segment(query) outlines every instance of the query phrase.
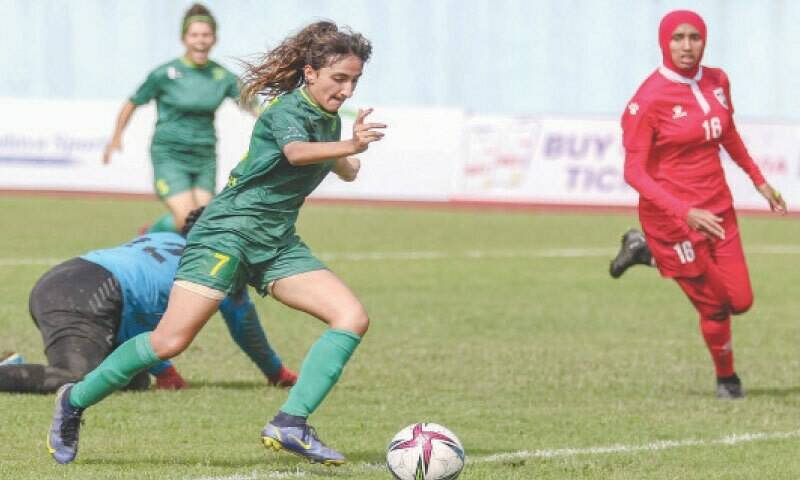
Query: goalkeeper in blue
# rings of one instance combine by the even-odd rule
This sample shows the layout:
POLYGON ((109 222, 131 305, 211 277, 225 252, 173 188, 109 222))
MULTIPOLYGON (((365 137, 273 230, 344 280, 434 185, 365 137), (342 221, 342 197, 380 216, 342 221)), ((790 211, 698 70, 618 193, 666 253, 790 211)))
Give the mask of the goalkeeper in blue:
MULTIPOLYGON (((154 233, 138 237, 118 247, 93 251, 55 266, 43 275, 31 292, 29 306, 31 315, 42 336, 48 364, 0 364, 0 392, 33 393, 52 393, 65 384, 79 380, 103 361, 117 346, 141 333, 152 331, 161 320, 185 242, 184 236, 173 233, 154 233)), ((235 342, 257 366, 272 386, 286 387, 294 386, 296 374, 284 366, 279 357, 269 344, 254 305, 245 290, 228 296, 218 307, 235 342)), ((150 387, 150 373, 155 377, 156 389, 183 389, 188 385, 169 361, 164 361, 133 378, 127 389, 140 390, 150 387)), ((195 210, 187 221, 184 233, 192 226, 200 212, 195 210)))

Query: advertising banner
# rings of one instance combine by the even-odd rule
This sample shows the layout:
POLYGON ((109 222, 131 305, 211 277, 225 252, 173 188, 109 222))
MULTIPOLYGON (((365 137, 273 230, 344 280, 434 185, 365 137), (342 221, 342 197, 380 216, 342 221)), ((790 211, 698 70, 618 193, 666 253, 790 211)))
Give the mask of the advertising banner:
MULTIPOLYGON (((800 142, 800 125, 773 123, 748 123, 736 125, 751 155, 771 185, 783 194, 791 211, 800 206, 800 142)), ((766 202, 753 186, 751 181, 723 150, 722 158, 727 180, 733 194, 736 207, 751 209, 767 209, 766 202)))
MULTIPOLYGON (((342 182, 334 175, 330 175, 311 196, 318 198, 340 198, 374 200, 426 201, 447 201, 453 192, 456 179, 458 162, 463 146, 462 135, 465 117, 462 111, 453 109, 431 109, 384 107, 377 106, 367 121, 387 124, 386 135, 380 142, 373 143, 367 151, 356 156, 361 160, 362 167, 356 181, 349 183, 342 182)), ((352 124, 355 118, 355 111, 342 111, 342 139, 352 138, 352 124)))
MULTIPOLYGON (((530 204, 614 206, 635 206, 638 196, 623 180, 624 154, 621 143, 621 131, 617 119, 577 117, 526 117, 470 115, 458 109, 378 107, 368 120, 387 124, 386 137, 359 156, 363 164, 357 181, 347 184, 331 174, 312 195, 317 198, 366 200, 506 202, 530 204)), ((102 152, 113 131, 121 103, 109 101, 45 101, 0 98, 0 189, 55 190, 153 194, 149 147, 155 121, 155 108, 152 104, 137 108, 123 136, 123 150, 114 155, 109 165, 101 164, 102 152)), ((790 206, 800 203, 800 123, 741 122, 738 127, 750 152, 770 182, 782 192, 790 206)), ((225 185, 228 174, 247 151, 254 118, 231 102, 225 102, 217 113, 218 188, 225 185)), ((723 165, 738 208, 766 209, 767 205, 737 165, 723 152, 723 165)), ((342 110, 342 139, 350 139, 356 110, 342 110)))
MULTIPOLYGON (((151 104, 137 108, 124 132, 122 150, 114 154, 108 166, 102 163, 103 151, 113 132, 121 102, 99 101, 43 101, 0 99, 0 177, 0 189, 58 190, 127 193, 149 193, 154 192, 149 150, 155 119, 155 106, 151 104)), ((219 138, 218 149, 218 185, 223 185, 229 171, 239 160, 247 148, 253 117, 242 112, 231 102, 227 102, 218 111, 216 120, 219 138)))
POLYGON ((462 167, 462 181, 458 196, 464 199, 475 200, 570 204, 630 205, 636 202, 636 195, 622 180, 622 153, 619 127, 613 122, 606 120, 579 119, 476 117, 470 119, 466 128, 466 153, 462 167))
MULTIPOLYGON (((635 206, 639 195, 624 182, 624 152, 621 142, 621 129, 617 120, 577 118, 517 118, 493 116, 473 116, 467 120, 465 127, 465 146, 459 171, 458 187, 453 198, 459 200, 569 205, 635 206)), ((752 156, 772 185, 784 194, 789 205, 800 205, 800 145, 797 141, 800 125, 775 123, 741 123, 738 128, 752 156)), ((768 206, 750 180, 722 149, 721 159, 737 207, 766 210, 768 206)))

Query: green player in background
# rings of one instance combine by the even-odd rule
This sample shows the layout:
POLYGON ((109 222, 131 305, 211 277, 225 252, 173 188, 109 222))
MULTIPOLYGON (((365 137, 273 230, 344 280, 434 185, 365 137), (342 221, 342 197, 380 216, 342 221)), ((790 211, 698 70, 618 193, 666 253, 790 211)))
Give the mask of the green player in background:
POLYGON ((314 429, 305 422, 333 387, 370 324, 367 313, 355 294, 313 254, 294 231, 299 210, 306 198, 331 170, 345 181, 355 180, 361 162, 351 155, 365 151, 372 142, 382 140, 384 124, 365 122, 372 109, 359 110, 351 139, 340 141, 341 121, 337 111, 353 93, 372 50, 368 39, 328 21, 313 23, 268 52, 260 62, 249 67, 244 81, 243 102, 260 93, 274 99, 256 121, 248 154, 231 173, 227 187, 213 199, 189 235, 165 312, 156 330, 127 340, 79 383, 65 385, 57 394, 55 411, 48 437, 48 448, 56 461, 69 464, 77 455, 79 430, 83 411, 126 384, 136 373, 183 352, 217 309, 221 300, 230 292, 240 291, 247 284, 289 306, 317 317, 330 327, 309 349, 296 382, 279 411, 261 432, 264 445, 277 450, 285 449, 315 462, 331 465, 343 464, 344 455, 320 441, 314 429))
POLYGON ((166 204, 170 212, 157 220, 150 228, 150 232, 167 231, 180 232, 184 220, 192 210, 208 204, 216 190, 216 134, 214 124, 215 112, 227 97, 238 102, 240 94, 237 76, 209 58, 209 54, 216 41, 216 21, 207 8, 196 3, 186 11, 182 24, 182 41, 186 48, 184 55, 158 67, 149 74, 144 82, 123 106, 118 116, 113 135, 103 154, 103 163, 108 164, 114 151, 121 150, 123 132, 137 107, 155 100, 157 107, 157 120, 150 150, 156 195, 166 204))

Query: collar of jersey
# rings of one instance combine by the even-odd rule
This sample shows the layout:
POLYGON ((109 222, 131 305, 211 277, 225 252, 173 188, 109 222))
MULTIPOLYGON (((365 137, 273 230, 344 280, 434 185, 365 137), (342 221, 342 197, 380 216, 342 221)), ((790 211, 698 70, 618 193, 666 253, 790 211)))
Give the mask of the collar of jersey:
POLYGON ((335 118, 337 115, 326 111, 316 102, 310 97, 307 92, 305 87, 301 87, 299 90, 300 94, 306 102, 310 104, 314 109, 321 113, 325 116, 329 118, 335 118))
POLYGON ((705 114, 708 114, 710 110, 710 106, 700 89, 698 82, 702 79, 703 67, 700 66, 696 75, 692 78, 685 77, 669 69, 662 64, 659 68, 660 74, 671 81, 687 85, 689 86, 693 94, 699 105, 705 114))
POLYGON ((190 68, 197 69, 201 69, 205 68, 209 65, 210 61, 203 65, 199 65, 193 62, 185 55, 181 57, 180 56, 180 61, 186 66, 190 68))
POLYGON ((699 66, 697 74, 693 78, 685 77, 677 73, 663 65, 658 68, 660 74, 669 80, 680 83, 686 84, 690 84, 693 82, 698 82, 701 80, 703 72, 703 67, 699 66))

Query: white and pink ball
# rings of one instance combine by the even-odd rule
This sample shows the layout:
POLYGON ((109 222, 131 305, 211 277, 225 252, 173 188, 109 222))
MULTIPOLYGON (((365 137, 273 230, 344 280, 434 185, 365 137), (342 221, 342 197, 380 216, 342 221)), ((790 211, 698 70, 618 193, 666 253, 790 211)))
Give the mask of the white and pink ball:
POLYGON ((449 430, 443 426, 433 423, 416 423, 406 427, 396 434, 389 444, 387 451, 387 467, 394 477, 399 480, 452 480, 457 478, 464 467, 465 455, 463 447, 458 438, 449 430))

